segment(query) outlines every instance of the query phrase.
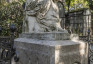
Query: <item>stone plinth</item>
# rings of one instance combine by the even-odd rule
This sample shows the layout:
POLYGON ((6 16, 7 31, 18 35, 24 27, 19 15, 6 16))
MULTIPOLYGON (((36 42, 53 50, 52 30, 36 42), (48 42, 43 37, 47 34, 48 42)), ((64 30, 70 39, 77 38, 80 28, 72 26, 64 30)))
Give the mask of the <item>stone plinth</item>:
POLYGON ((75 64, 75 62, 80 62, 80 64, 88 64, 88 56, 87 58, 88 54, 88 46, 86 42, 84 42, 77 40, 79 41, 64 40, 55 40, 51 41, 47 40, 42 40, 27 38, 17 38, 19 39, 15 39, 15 43, 16 49, 18 53, 20 59, 18 63, 16 64, 75 64))
POLYGON ((20 34, 20 37, 23 38, 28 38, 41 40, 66 40, 70 39, 70 34, 63 32, 42 32, 40 33, 24 33, 20 34))

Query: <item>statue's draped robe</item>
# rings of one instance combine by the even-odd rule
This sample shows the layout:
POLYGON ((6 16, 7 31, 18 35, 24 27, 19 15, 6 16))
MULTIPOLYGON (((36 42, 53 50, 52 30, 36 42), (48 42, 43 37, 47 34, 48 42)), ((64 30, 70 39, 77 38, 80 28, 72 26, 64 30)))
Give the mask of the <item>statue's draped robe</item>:
POLYGON ((27 0, 26 5, 26 10, 25 8, 26 12, 26 13, 24 25, 25 25, 24 30, 25 28, 24 32, 30 32, 28 33, 39 32, 46 32, 59 31, 63 31, 60 25, 59 12, 58 8, 56 4, 57 3, 55 3, 51 0, 27 0))

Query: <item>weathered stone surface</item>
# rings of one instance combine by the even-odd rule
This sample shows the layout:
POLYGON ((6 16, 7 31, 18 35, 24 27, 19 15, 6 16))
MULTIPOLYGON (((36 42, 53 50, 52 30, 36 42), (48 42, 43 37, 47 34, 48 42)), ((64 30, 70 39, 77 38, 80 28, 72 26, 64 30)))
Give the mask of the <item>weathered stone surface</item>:
POLYGON ((65 32, 66 33, 62 32, 43 32, 39 33, 24 33, 20 34, 20 37, 23 38, 29 38, 41 40, 66 40, 70 39, 70 34, 69 34, 65 32))
POLYGON ((59 17, 59 10, 57 4, 57 3, 52 0, 26 0, 26 4, 25 13, 23 24, 23 31, 24 33, 29 32, 27 33, 41 32, 51 32, 56 31, 63 32, 67 31, 66 32, 68 31, 62 29, 60 24, 61 20, 59 17))
POLYGON ((82 64, 89 64, 87 63, 88 61, 88 56, 87 58, 88 54, 87 56, 88 52, 88 48, 87 43, 80 41, 62 40, 64 41, 60 40, 56 41, 43 40, 40 40, 25 38, 19 38, 15 40, 15 43, 16 49, 18 53, 20 60, 17 64, 74 64, 74 62, 80 62, 82 64))
POLYGON ((87 64, 88 60, 87 56, 88 52, 88 48, 87 43, 77 40, 73 40, 74 39, 77 39, 73 36, 72 35, 73 39, 71 39, 74 41, 69 40, 70 38, 69 34, 68 34, 67 30, 63 30, 60 25, 59 10, 56 2, 54 1, 56 0, 26 0, 25 16, 23 24, 23 32, 20 36, 20 38, 16 39, 15 38, 15 42, 14 45, 16 46, 16 50, 18 53, 18 55, 20 59, 18 63, 15 64, 74 64, 76 62, 80 62, 82 64, 87 64))

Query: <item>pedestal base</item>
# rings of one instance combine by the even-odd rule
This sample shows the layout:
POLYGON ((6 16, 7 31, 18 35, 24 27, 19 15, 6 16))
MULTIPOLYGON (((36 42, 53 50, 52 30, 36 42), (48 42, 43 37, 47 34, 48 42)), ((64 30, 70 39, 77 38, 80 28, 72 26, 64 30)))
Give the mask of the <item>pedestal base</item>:
POLYGON ((16 64, 76 64, 74 63, 78 64, 75 62, 79 62, 81 64, 88 64, 88 47, 87 43, 80 41, 78 41, 74 42, 76 41, 66 40, 62 40, 64 41, 60 40, 54 41, 44 40, 40 40, 25 38, 17 38, 19 39, 15 39, 15 43, 16 49, 18 53, 19 57, 20 58, 18 63, 16 64))
POLYGON ((41 40, 66 40, 70 39, 70 34, 69 33, 61 32, 43 32, 39 33, 24 33, 20 34, 20 37, 24 38, 28 38, 41 40))

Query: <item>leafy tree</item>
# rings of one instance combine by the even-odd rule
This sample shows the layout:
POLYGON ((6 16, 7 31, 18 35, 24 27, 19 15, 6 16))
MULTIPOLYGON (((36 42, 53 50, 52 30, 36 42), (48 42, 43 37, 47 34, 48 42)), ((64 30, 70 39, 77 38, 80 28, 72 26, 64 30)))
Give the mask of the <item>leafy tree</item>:
POLYGON ((4 2, 4 4, 0 4, 0 24, 2 27, 2 34, 3 36, 7 36, 11 34, 8 32, 10 32, 9 28, 10 24, 14 21, 15 24, 17 28, 17 32, 15 33, 18 37, 18 34, 22 32, 22 27, 23 15, 23 11, 22 4, 20 2, 16 2, 8 3, 4 2))
POLYGON ((66 3, 65 7, 67 11, 69 8, 70 12, 72 10, 77 10, 81 8, 88 8, 88 1, 86 0, 65 0, 65 5, 66 3))

